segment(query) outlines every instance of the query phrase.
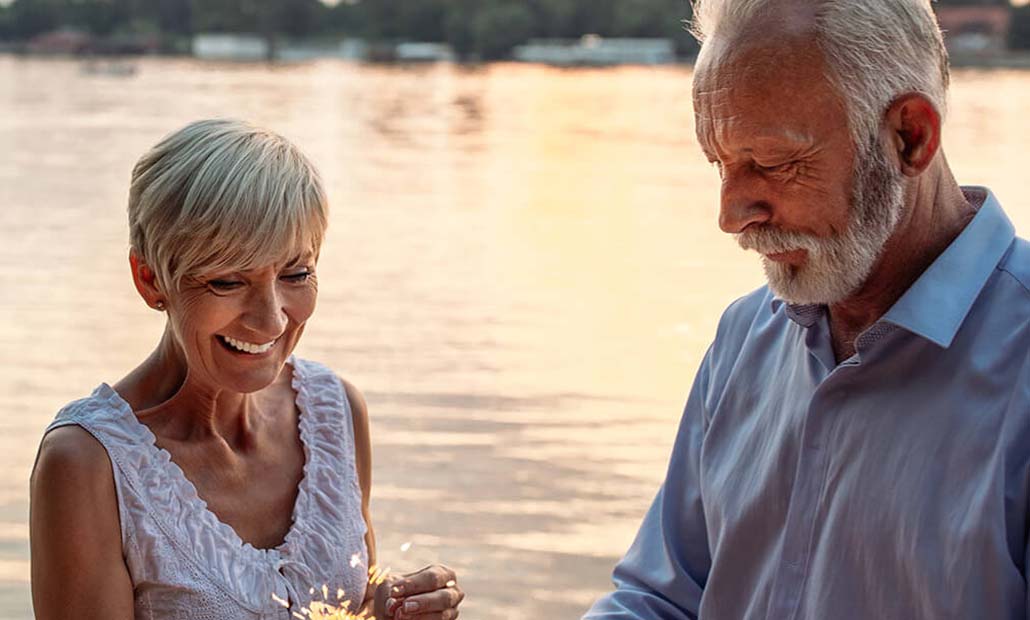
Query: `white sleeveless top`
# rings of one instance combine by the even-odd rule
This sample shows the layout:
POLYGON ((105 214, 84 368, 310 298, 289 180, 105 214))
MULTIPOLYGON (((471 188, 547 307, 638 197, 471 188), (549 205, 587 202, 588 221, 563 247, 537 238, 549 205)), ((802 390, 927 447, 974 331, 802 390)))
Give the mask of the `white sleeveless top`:
POLYGON ((157 447, 153 433, 136 418, 129 405, 107 384, 100 385, 90 396, 64 406, 48 429, 77 424, 92 434, 105 448, 112 463, 119 508, 123 554, 134 585, 135 619, 186 620, 287 619, 314 600, 322 600, 322 585, 328 585, 329 599, 335 606, 350 598, 353 610, 363 601, 367 579, 366 525, 361 512, 361 493, 357 478, 351 413, 344 386, 334 373, 322 365, 290 357, 289 363, 294 370, 292 383, 300 412, 299 431, 305 454, 305 464, 293 515, 293 523, 282 544, 274 549, 258 549, 240 539, 233 529, 216 518, 166 450, 157 447), (292 604, 288 609, 273 599, 273 595, 292 604), (338 588, 344 591, 343 599, 337 600, 338 588))

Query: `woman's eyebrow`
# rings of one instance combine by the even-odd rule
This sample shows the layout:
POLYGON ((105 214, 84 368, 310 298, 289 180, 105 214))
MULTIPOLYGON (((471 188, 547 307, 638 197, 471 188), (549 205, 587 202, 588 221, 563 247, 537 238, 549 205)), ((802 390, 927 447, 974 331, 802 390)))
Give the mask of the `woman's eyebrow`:
POLYGON ((310 262, 313 253, 307 252, 305 253, 296 255, 291 259, 285 263, 284 268, 293 267, 303 263, 310 262))

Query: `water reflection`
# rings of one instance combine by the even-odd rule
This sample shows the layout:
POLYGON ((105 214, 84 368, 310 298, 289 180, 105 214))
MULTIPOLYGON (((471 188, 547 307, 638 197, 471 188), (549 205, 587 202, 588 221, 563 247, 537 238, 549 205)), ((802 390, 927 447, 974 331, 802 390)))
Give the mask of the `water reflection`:
MULTIPOLYGON (((29 618, 26 481, 39 434, 59 406, 105 380, 114 381, 149 352, 161 330, 160 318, 137 300, 128 276, 124 207, 130 168, 138 155, 167 131, 199 117, 237 115, 285 132, 313 156, 326 176, 334 211, 320 269, 321 301, 299 353, 328 363, 365 389, 373 418, 376 458, 374 511, 384 561, 398 571, 438 559, 453 564, 463 575, 469 617, 576 617, 607 584, 609 566, 628 543, 662 475, 683 400, 723 306, 762 280, 756 259, 739 251, 716 227, 717 178, 694 145, 689 69, 668 67, 570 71, 523 65, 376 67, 327 62, 281 67, 205 64, 182 60, 146 60, 132 79, 82 73, 75 62, 0 58, 0 313, 0 425, 0 616, 29 618)), ((1030 204, 1020 163, 1030 132, 1021 103, 1030 95, 1029 73, 964 71, 956 75, 946 147, 961 180, 993 186, 1024 236, 1030 231, 1030 204)))

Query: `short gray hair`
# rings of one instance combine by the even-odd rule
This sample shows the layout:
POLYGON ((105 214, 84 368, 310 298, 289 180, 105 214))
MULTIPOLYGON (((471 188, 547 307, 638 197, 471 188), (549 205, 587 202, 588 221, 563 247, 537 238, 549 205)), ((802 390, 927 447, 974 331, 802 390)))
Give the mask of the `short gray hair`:
MULTIPOLYGON (((857 148, 867 144, 877 135, 885 111, 893 100, 906 93, 922 93, 936 106, 942 117, 946 114, 949 79, 948 56, 930 0, 810 0, 817 3, 816 16, 817 35, 831 73, 828 77, 840 92, 847 108, 851 132, 857 148)), ((772 4, 774 0, 693 0, 694 12, 690 30, 701 42, 718 33, 733 35, 733 29, 742 27, 761 11, 772 4)))
POLYGON ((179 290, 183 277, 207 272, 248 270, 290 260, 308 251, 318 253, 328 221, 327 199, 317 169, 295 146, 276 133, 236 120, 214 119, 194 122, 169 135, 142 156, 133 169, 128 206, 131 248, 153 269, 160 284, 170 290, 179 290))

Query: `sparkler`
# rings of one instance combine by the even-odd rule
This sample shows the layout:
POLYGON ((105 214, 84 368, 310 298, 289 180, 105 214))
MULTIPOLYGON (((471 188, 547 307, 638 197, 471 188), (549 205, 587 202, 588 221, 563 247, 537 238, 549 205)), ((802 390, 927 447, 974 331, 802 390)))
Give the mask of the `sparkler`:
MULTIPOLYGON (((329 603, 329 588, 327 584, 323 584, 320 588, 310 587, 308 592, 312 597, 319 591, 322 596, 322 601, 312 600, 306 606, 292 612, 292 616, 300 620, 376 620, 374 616, 369 616, 367 611, 354 612, 350 610, 351 600, 344 600, 345 593, 343 589, 338 588, 336 592, 336 604, 329 603)), ((368 583, 372 586, 378 586, 385 582, 390 573, 390 568, 373 565, 368 568, 368 583)), ((292 607, 290 602, 272 593, 272 600, 288 609, 292 607)), ((351 556, 349 563, 354 568, 362 563, 360 554, 356 553, 351 556)), ((408 552, 414 544, 410 541, 404 543, 399 547, 402 553, 408 552)), ((452 580, 445 583, 446 587, 453 587, 456 582, 452 580)))
MULTIPOLYGON (((349 610, 351 600, 345 600, 339 605, 334 605, 328 602, 328 586, 324 583, 321 589, 323 595, 323 601, 312 601, 305 607, 300 608, 300 612, 295 611, 291 614, 300 620, 375 620, 375 616, 368 616, 366 611, 355 614, 349 610)), ((288 609, 291 607, 290 603, 273 593, 272 598, 279 604, 288 609)), ((341 589, 337 589, 337 601, 341 601, 346 593, 341 589)), ((312 587, 308 593, 313 593, 316 589, 312 587)))
MULTIPOLYGON (((315 595, 318 590, 322 596, 322 601, 313 600, 309 602, 307 606, 301 607, 299 612, 293 610, 292 615, 300 620, 375 620, 375 616, 370 616, 367 611, 354 612, 350 610, 351 600, 344 600, 345 592, 341 587, 336 590, 336 604, 329 602, 329 588, 327 584, 323 584, 319 590, 314 587, 309 588, 309 595, 315 595)), ((387 578, 390 572, 390 567, 381 568, 374 565, 369 568, 369 585, 376 586, 382 584, 387 578)), ((290 602, 273 593, 272 598, 275 602, 288 609, 292 608, 290 602)), ((351 558, 351 565, 356 566, 360 561, 354 562, 356 555, 351 558)))

